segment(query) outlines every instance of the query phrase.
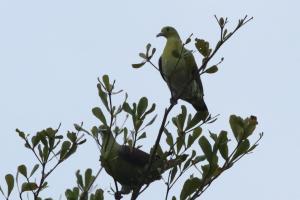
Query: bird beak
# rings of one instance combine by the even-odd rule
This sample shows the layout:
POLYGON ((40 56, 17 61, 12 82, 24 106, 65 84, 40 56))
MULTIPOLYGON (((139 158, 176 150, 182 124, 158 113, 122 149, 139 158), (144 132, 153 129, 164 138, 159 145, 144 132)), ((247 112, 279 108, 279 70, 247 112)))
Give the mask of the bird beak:
POLYGON ((156 37, 165 36, 164 33, 161 32, 157 34, 156 37))

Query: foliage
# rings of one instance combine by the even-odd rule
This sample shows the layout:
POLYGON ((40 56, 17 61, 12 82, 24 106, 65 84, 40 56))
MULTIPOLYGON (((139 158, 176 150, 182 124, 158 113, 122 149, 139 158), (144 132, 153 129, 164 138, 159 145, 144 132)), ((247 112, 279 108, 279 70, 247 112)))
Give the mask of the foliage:
MULTIPOLYGON (((207 135, 203 129, 203 125, 208 125, 217 121, 217 116, 207 115, 201 112, 190 113, 184 105, 181 106, 181 111, 173 117, 168 117, 175 104, 172 100, 169 106, 165 109, 156 138, 150 153, 148 165, 137 190, 132 193, 131 199, 137 199, 141 193, 145 191, 151 183, 144 181, 150 172, 156 157, 167 159, 175 159, 185 158, 181 163, 169 169, 163 174, 166 187, 165 199, 169 199, 169 194, 174 185, 193 169, 193 173, 184 182, 178 197, 173 196, 172 200, 196 199, 201 196, 212 183, 216 179, 227 170, 233 167, 235 163, 255 149, 263 135, 262 132, 254 143, 250 139, 258 123, 255 116, 243 118, 236 115, 230 115, 229 122, 231 129, 230 133, 224 130, 219 131, 218 133, 210 132, 207 135), (160 145, 162 136, 165 140, 164 149, 160 145)), ((122 90, 116 91, 115 81, 110 80, 107 74, 98 79, 97 90, 102 105, 92 109, 93 115, 99 120, 99 124, 88 130, 83 128, 83 124, 75 124, 76 132, 67 132, 65 139, 63 135, 58 134, 59 128, 55 129, 49 128, 38 132, 32 136, 18 129, 16 131, 25 144, 25 148, 30 149, 38 163, 33 166, 19 165, 16 174, 6 174, 5 179, 7 191, 0 187, 0 191, 6 200, 10 198, 12 192, 16 184, 20 200, 24 199, 24 194, 31 196, 36 200, 42 200, 41 194, 48 186, 47 177, 72 155, 76 153, 77 148, 85 143, 84 135, 90 136, 96 143, 100 151, 103 146, 101 134, 101 128, 105 127, 113 133, 114 138, 133 149, 141 149, 143 142, 147 140, 148 128, 156 122, 157 114, 155 114, 156 104, 148 101, 146 96, 133 103, 128 102, 128 96, 125 92, 124 101, 119 105, 115 105, 113 97, 123 92, 122 90)), ((221 47, 235 32, 252 19, 245 17, 239 21, 235 29, 230 32, 226 29, 227 18, 216 18, 220 29, 220 38, 213 49, 207 40, 195 38, 195 48, 202 57, 202 64, 198 69, 199 74, 212 74, 218 72, 218 65, 223 61, 223 57, 219 63, 207 67, 210 61, 221 47)), ((87 169, 83 175, 77 170, 76 175, 77 185, 71 189, 65 191, 66 200, 104 200, 104 192, 101 188, 95 189, 95 184, 103 168, 100 164, 99 171, 93 175, 92 169, 87 169)), ((147 44, 145 53, 138 54, 144 60, 131 66, 136 69, 142 67, 147 63, 158 69, 151 60, 156 52, 156 48, 151 48, 151 44, 147 44)), ((115 188, 110 187, 116 200, 122 198, 117 181, 114 180, 115 188)), ((186 40, 183 46, 191 42, 192 33, 186 40)), ((175 52, 179 60, 183 57, 182 52, 175 52)), ((96 160, 100 155, 95 155, 96 160)), ((51 200, 51 198, 45 198, 45 200, 51 200)))

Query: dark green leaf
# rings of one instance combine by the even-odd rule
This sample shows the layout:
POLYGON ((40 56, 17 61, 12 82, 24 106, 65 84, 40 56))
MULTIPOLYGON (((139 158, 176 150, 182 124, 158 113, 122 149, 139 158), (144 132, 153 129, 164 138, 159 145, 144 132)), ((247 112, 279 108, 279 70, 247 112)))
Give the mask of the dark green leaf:
POLYGON ((92 109, 92 111, 94 115, 95 116, 105 125, 107 126, 107 123, 104 115, 102 111, 99 107, 96 107, 92 109))
POLYGON ((85 190, 86 192, 88 188, 89 190, 90 184, 93 180, 92 171, 92 169, 88 168, 85 172, 85 190))
POLYGON ((132 67, 135 68, 139 68, 143 66, 146 62, 141 62, 143 63, 132 64, 132 67))
POLYGON ((176 143, 177 149, 177 153, 179 153, 185 141, 184 142, 184 137, 182 136, 178 136, 177 139, 177 145, 176 143))
POLYGON ((8 191, 7 194, 7 196, 11 196, 10 195, 14 187, 14 178, 12 174, 7 174, 5 177, 6 182, 8 191))
POLYGON ((140 139, 146 138, 146 132, 143 132, 138 138, 137 140, 141 140, 140 139))
POLYGON ((33 191, 37 189, 38 187, 38 185, 36 183, 32 182, 26 183, 28 182, 24 183, 23 182, 21 192, 29 191, 33 191))
POLYGON ((18 166, 18 172, 20 173, 25 177, 27 177, 27 169, 25 165, 22 165, 18 166))
POLYGON ((97 85, 98 90, 98 94, 102 102, 108 111, 109 111, 109 109, 107 97, 108 95, 102 90, 102 86, 99 82, 97 85))
POLYGON ((186 181, 183 186, 180 196, 180 200, 184 200, 188 198, 187 197, 194 193, 201 185, 202 182, 200 178, 195 177, 187 180, 186 181))
POLYGON ((71 143, 68 141, 64 141, 61 147, 60 156, 60 160, 64 160, 65 159, 68 152, 71 146, 71 143))
POLYGON ((213 154, 212 149, 211 145, 205 136, 202 136, 199 140, 199 144, 206 157, 209 162, 213 161, 212 160, 212 156, 213 156, 212 154, 212 152, 213 154))
POLYGON ((144 59, 147 59, 147 56, 143 53, 139 53, 139 56, 144 59))
POLYGON ((72 132, 68 132, 67 135, 67 136, 70 140, 70 141, 74 143, 75 141, 76 143, 77 138, 76 133, 72 132))
POLYGON ((201 127, 197 127, 193 130, 193 134, 191 135, 189 135, 188 140, 187 148, 188 146, 188 149, 201 134, 202 130, 201 127))
POLYGON ((39 164, 36 164, 33 168, 31 172, 29 177, 31 177, 36 171, 39 167, 39 164))
POLYGON ((172 147, 174 143, 172 134, 171 134, 165 127, 164 132, 166 135, 167 136, 166 141, 169 146, 172 147))
POLYGON ((233 160, 237 158, 241 155, 247 153, 250 146, 250 143, 248 139, 247 139, 243 141, 242 142, 238 147, 234 155, 233 156, 232 160, 233 158, 233 160))
POLYGON ((82 175, 81 175, 79 170, 77 170, 76 173, 77 183, 79 187, 83 189, 84 187, 82 175))
POLYGON ((105 74, 106 75, 103 75, 102 79, 106 89, 108 92, 111 92, 112 88, 111 84, 110 86, 109 76, 105 74))
POLYGON ((171 184, 174 179, 178 170, 176 165, 172 170, 171 173, 170 180, 170 182, 171 184))
POLYGON ((208 57, 210 54, 211 53, 211 49, 209 47, 209 43, 206 41, 205 40, 196 38, 195 41, 196 41, 195 45, 197 49, 204 57, 208 57))
POLYGON ((130 114, 130 115, 134 115, 134 112, 133 111, 127 102, 124 102, 122 107, 124 111, 130 114))
POLYGON ((186 129, 184 130, 189 130, 189 129, 194 127, 196 125, 202 120, 204 119, 206 114, 203 112, 197 112, 191 120, 187 125, 186 129))
POLYGON ((212 74, 217 72, 218 71, 218 67, 215 65, 213 65, 213 66, 205 70, 205 74, 206 73, 212 74))
POLYGON ((25 140, 26 138, 25 133, 21 131, 18 129, 16 129, 16 131, 19 135, 21 138, 25 140))
POLYGON ((146 110, 148 105, 148 99, 146 97, 142 97, 139 101, 137 108, 137 113, 139 119, 146 110))
POLYGON ((95 193, 95 200, 104 200, 103 191, 102 189, 97 189, 95 193))
POLYGON ((235 137, 238 142, 243 138, 244 132, 243 125, 244 127, 243 121, 244 120, 240 117, 233 115, 231 115, 229 120, 231 128, 235 137))
POLYGON ((219 136, 219 151, 222 157, 226 160, 228 159, 228 144, 227 146, 228 141, 227 132, 225 131, 221 131, 221 132, 219 136))

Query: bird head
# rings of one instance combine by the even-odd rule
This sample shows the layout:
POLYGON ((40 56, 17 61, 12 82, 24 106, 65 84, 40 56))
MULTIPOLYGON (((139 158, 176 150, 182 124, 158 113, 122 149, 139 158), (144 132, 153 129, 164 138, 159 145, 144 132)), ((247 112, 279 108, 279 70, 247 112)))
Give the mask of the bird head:
POLYGON ((163 27, 160 33, 157 34, 157 37, 163 36, 164 37, 168 39, 168 38, 173 37, 179 37, 178 33, 175 28, 174 28, 170 26, 165 26, 167 27, 163 27))

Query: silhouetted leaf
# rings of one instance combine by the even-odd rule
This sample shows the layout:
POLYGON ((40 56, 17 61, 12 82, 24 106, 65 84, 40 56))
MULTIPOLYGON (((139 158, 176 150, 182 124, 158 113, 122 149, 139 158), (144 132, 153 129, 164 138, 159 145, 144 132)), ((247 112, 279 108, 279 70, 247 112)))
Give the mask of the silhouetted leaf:
POLYGON ((200 127, 196 127, 193 131, 193 133, 194 134, 190 135, 189 134, 188 141, 187 147, 189 148, 194 142, 201 134, 202 130, 200 127))
POLYGON ((137 108, 137 114, 139 118, 140 118, 145 111, 146 111, 148 104, 148 99, 146 97, 142 97, 139 101, 137 108))
POLYGON ((38 187, 38 185, 36 183, 32 182, 25 182, 27 183, 23 183, 21 188, 21 192, 29 191, 33 191, 37 189, 38 187))
POLYGON ((183 186, 180 196, 180 200, 184 200, 188 198, 187 197, 194 193, 201 185, 202 182, 201 179, 200 179, 196 177, 192 178, 191 178, 187 180, 186 181, 183 186))
POLYGON ((12 174, 7 174, 5 177, 6 182, 7 186, 7 191, 8 189, 7 196, 11 196, 10 195, 14 187, 14 178, 12 174))
POLYGON ((238 142, 242 139, 244 134, 243 123, 243 119, 240 117, 233 115, 231 115, 229 120, 231 128, 235 137, 238 142))
POLYGON ((22 165, 18 166, 18 172, 20 173, 25 177, 27 177, 27 169, 25 165, 22 165))
POLYGON ((218 67, 215 65, 213 65, 213 66, 205 70, 205 74, 206 73, 212 74, 217 72, 218 71, 218 67))
POLYGON ((199 144, 208 161, 211 162, 212 160, 212 149, 211 145, 205 136, 202 136, 199 140, 199 144))
POLYGON ((31 177, 36 171, 39 167, 39 164, 36 164, 33 168, 31 172, 29 177, 31 177))
POLYGON ((250 143, 248 139, 247 139, 243 141, 242 142, 238 147, 234 155, 233 156, 232 160, 233 158, 233 160, 237 158, 241 155, 245 153, 247 153, 248 150, 250 146, 250 143))
POLYGON ((94 115, 95 116, 105 125, 107 126, 107 123, 104 115, 102 111, 99 107, 96 107, 92 109, 92 111, 94 115))
POLYGON ((132 64, 132 67, 135 68, 139 68, 143 66, 146 62, 141 62, 143 63, 132 64))

